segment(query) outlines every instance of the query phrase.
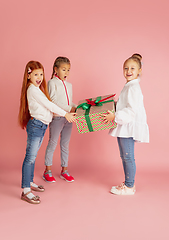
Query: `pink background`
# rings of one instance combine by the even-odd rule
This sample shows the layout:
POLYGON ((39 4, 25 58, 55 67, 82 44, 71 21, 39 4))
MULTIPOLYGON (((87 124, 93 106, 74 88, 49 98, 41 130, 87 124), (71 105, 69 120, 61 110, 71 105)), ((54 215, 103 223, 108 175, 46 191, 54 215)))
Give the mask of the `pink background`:
MULTIPOLYGON (((168 188, 168 170, 169 166, 168 155, 168 135, 169 131, 168 122, 168 90, 169 86, 168 75, 169 35, 168 27, 169 19, 168 12, 169 4, 168 0, 147 1, 123 0, 116 1, 108 0, 87 0, 83 1, 75 0, 56 1, 56 0, 41 1, 6 0, 1 5, 0 23, 1 27, 0 48, 1 46, 0 73, 1 78, 0 97, 1 114, 0 121, 1 128, 0 141, 0 170, 1 174, 0 179, 2 192, 1 207, 7 219, 21 214, 21 208, 29 215, 29 208, 25 202, 21 203, 18 197, 20 191, 21 168, 25 152, 26 142, 26 132, 19 127, 17 121, 20 93, 25 65, 31 60, 41 61, 45 68, 46 80, 50 79, 54 60, 58 55, 67 56, 71 61, 71 68, 69 80, 73 86, 73 101, 77 104, 80 99, 116 93, 117 99, 125 81, 122 72, 122 65, 126 58, 137 52, 143 56, 143 71, 141 83, 150 131, 150 144, 136 144, 136 151, 137 172, 136 183, 141 184, 141 192, 149 186, 148 194, 154 186, 154 194, 149 199, 151 214, 147 224, 154 219, 153 214, 158 208, 162 219, 166 219, 165 211, 161 211, 157 200, 157 207, 152 208, 152 203, 156 197, 156 186, 168 188), (13 195, 7 194, 11 190, 13 195), (15 183, 13 188, 11 182, 15 183)), ((90 208, 88 215, 92 212, 95 201, 104 201, 104 206, 112 204, 112 197, 107 192, 112 184, 117 184, 124 179, 116 139, 109 136, 107 130, 93 133, 79 135, 74 124, 70 146, 70 156, 69 169, 79 183, 72 191, 75 197, 83 189, 89 197, 93 195, 94 203, 89 208, 90 202, 86 201, 78 209, 90 208), (95 198, 99 191, 102 197, 95 198), (106 193, 110 199, 106 201, 106 193), (87 178, 87 183, 84 187, 87 178)), ((102 230, 93 229, 90 224, 86 226, 87 235, 83 238, 75 236, 73 230, 69 232, 71 240, 93 239, 92 234, 99 239, 112 236, 106 227, 102 230)), ((37 157, 35 175, 40 181, 44 168, 44 154, 48 139, 48 129, 37 157)), ((59 149, 58 145, 55 155, 53 170, 59 175, 60 170, 59 149)), ((76 218, 77 224, 84 213, 75 208, 69 215, 76 218)), ((116 197, 115 207, 119 207, 132 203, 129 201, 119 202, 116 197)), ((92 223, 99 219, 98 210, 102 207, 98 204, 98 209, 93 210, 98 214, 92 215, 92 223)), ((46 210, 50 205, 56 207, 55 202, 51 203, 46 194, 46 210)), ((56 195, 60 198, 50 184, 51 198, 56 195)), ((109 210, 101 213, 101 219, 105 220, 109 210)), ((61 237, 56 239, 65 239, 62 234, 66 230, 61 228, 59 233, 61 237)), ((104 226, 109 223, 111 228, 112 212, 104 226)), ((145 194, 143 198, 139 198, 140 203, 148 201, 145 194)), ((140 212, 139 219, 144 219, 145 215, 140 212)), ((79 228, 78 234, 82 236, 83 228, 79 228)), ((135 215, 129 220, 134 224, 135 215)), ((165 232, 163 228, 164 239, 168 239, 165 232)), ((119 217, 118 227, 122 223, 119 217)), ((139 206, 132 204, 137 210, 139 206)), ((126 220, 130 213, 126 212, 126 220)), ((53 225, 51 231, 56 232, 53 225)), ((67 221, 66 229, 70 227, 67 221)), ((19 222, 21 229, 25 229, 19 222)), ((38 213, 42 214, 43 208, 38 213)), ((56 222, 58 216, 54 216, 56 222)), ((79 198, 80 203, 84 201, 79 198)), ((73 206, 77 206, 76 201, 73 206)), ((85 225, 82 219, 82 225, 85 225)))

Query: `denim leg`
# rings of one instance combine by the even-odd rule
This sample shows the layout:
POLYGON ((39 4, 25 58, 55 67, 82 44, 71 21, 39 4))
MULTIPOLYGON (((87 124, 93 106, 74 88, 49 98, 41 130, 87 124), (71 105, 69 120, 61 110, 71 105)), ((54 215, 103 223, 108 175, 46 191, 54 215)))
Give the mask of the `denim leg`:
POLYGON ((135 140, 134 142, 133 138, 123 138, 119 137, 117 138, 120 152, 120 155, 122 160, 125 177, 125 185, 128 187, 133 187, 134 185, 135 180, 136 166, 134 156, 134 146, 135 140))
POLYGON ((37 154, 42 142, 45 132, 47 128, 47 125, 43 124, 41 121, 34 119, 30 119, 27 125, 27 142, 26 153, 23 164, 22 169, 22 188, 29 187, 30 187, 30 182, 33 182, 34 172, 35 161, 37 154))
POLYGON ((46 149, 45 158, 45 165, 47 166, 51 166, 53 162, 53 155, 56 148, 59 137, 64 125, 64 117, 55 117, 49 125, 49 139, 48 144, 46 149))
POLYGON ((65 124, 62 130, 60 138, 60 143, 61 159, 61 167, 67 167, 68 165, 69 148, 69 144, 72 130, 72 123, 69 123, 65 118, 65 124))
MULTIPOLYGON (((31 165, 32 169, 31 167, 31 175, 30 182, 33 182, 34 177, 34 173, 35 163, 34 161, 34 164, 31 165)), ((38 149, 39 151, 41 145, 43 141, 43 138, 41 138, 39 142, 39 144, 37 148, 37 152, 38 154, 38 149)), ((37 154, 36 155, 37 157, 37 154)), ((36 157, 35 158, 36 160, 36 157)))
POLYGON ((122 160, 123 167, 124 173, 126 172, 126 167, 125 169, 126 164, 125 166, 124 162, 122 158, 123 156, 123 150, 121 144, 120 139, 121 138, 117 137, 118 144, 120 153, 120 156, 122 160))

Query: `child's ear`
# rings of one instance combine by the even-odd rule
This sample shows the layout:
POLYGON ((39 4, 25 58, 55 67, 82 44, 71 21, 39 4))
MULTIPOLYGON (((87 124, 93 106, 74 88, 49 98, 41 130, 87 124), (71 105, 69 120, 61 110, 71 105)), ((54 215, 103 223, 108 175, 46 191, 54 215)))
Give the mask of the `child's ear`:
POLYGON ((139 76, 142 72, 142 69, 140 67, 139 72, 139 76))
POLYGON ((54 67, 55 74, 57 74, 57 67, 54 67))

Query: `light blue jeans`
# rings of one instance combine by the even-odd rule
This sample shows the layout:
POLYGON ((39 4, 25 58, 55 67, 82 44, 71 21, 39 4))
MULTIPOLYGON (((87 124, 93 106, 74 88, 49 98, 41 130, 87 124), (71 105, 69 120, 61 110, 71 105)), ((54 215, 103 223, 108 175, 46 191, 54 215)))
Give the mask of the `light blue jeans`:
POLYGON ((133 138, 132 137, 128 138, 125 138, 117 137, 117 139, 119 147, 120 152, 120 156, 122 160, 125 177, 125 185, 130 188, 134 186, 135 179, 136 167, 134 156, 134 144, 135 142, 133 138))
POLYGON ((42 143, 45 132, 48 126, 40 121, 35 119, 36 118, 31 118, 28 123, 26 128, 27 134, 27 143, 26 152, 22 168, 22 188, 30 187, 30 182, 33 182, 34 174, 35 160, 39 149, 42 143))
POLYGON ((51 166, 53 162, 53 155, 56 148, 59 137, 60 135, 60 142, 61 160, 61 167, 67 167, 68 165, 69 149, 69 145, 72 129, 72 123, 69 123, 66 119, 65 117, 54 117, 52 121, 49 125, 49 138, 48 145, 46 149, 45 160, 45 165, 47 166, 51 166))

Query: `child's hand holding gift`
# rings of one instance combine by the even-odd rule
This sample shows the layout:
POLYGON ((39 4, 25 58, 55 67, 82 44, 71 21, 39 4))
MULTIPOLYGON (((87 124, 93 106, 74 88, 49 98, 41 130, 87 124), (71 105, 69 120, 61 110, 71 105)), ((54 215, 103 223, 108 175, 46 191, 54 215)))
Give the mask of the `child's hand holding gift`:
POLYGON ((109 123, 110 121, 114 121, 115 117, 114 110, 113 112, 109 110, 108 110, 107 114, 102 114, 103 118, 103 120, 105 123, 109 123))

